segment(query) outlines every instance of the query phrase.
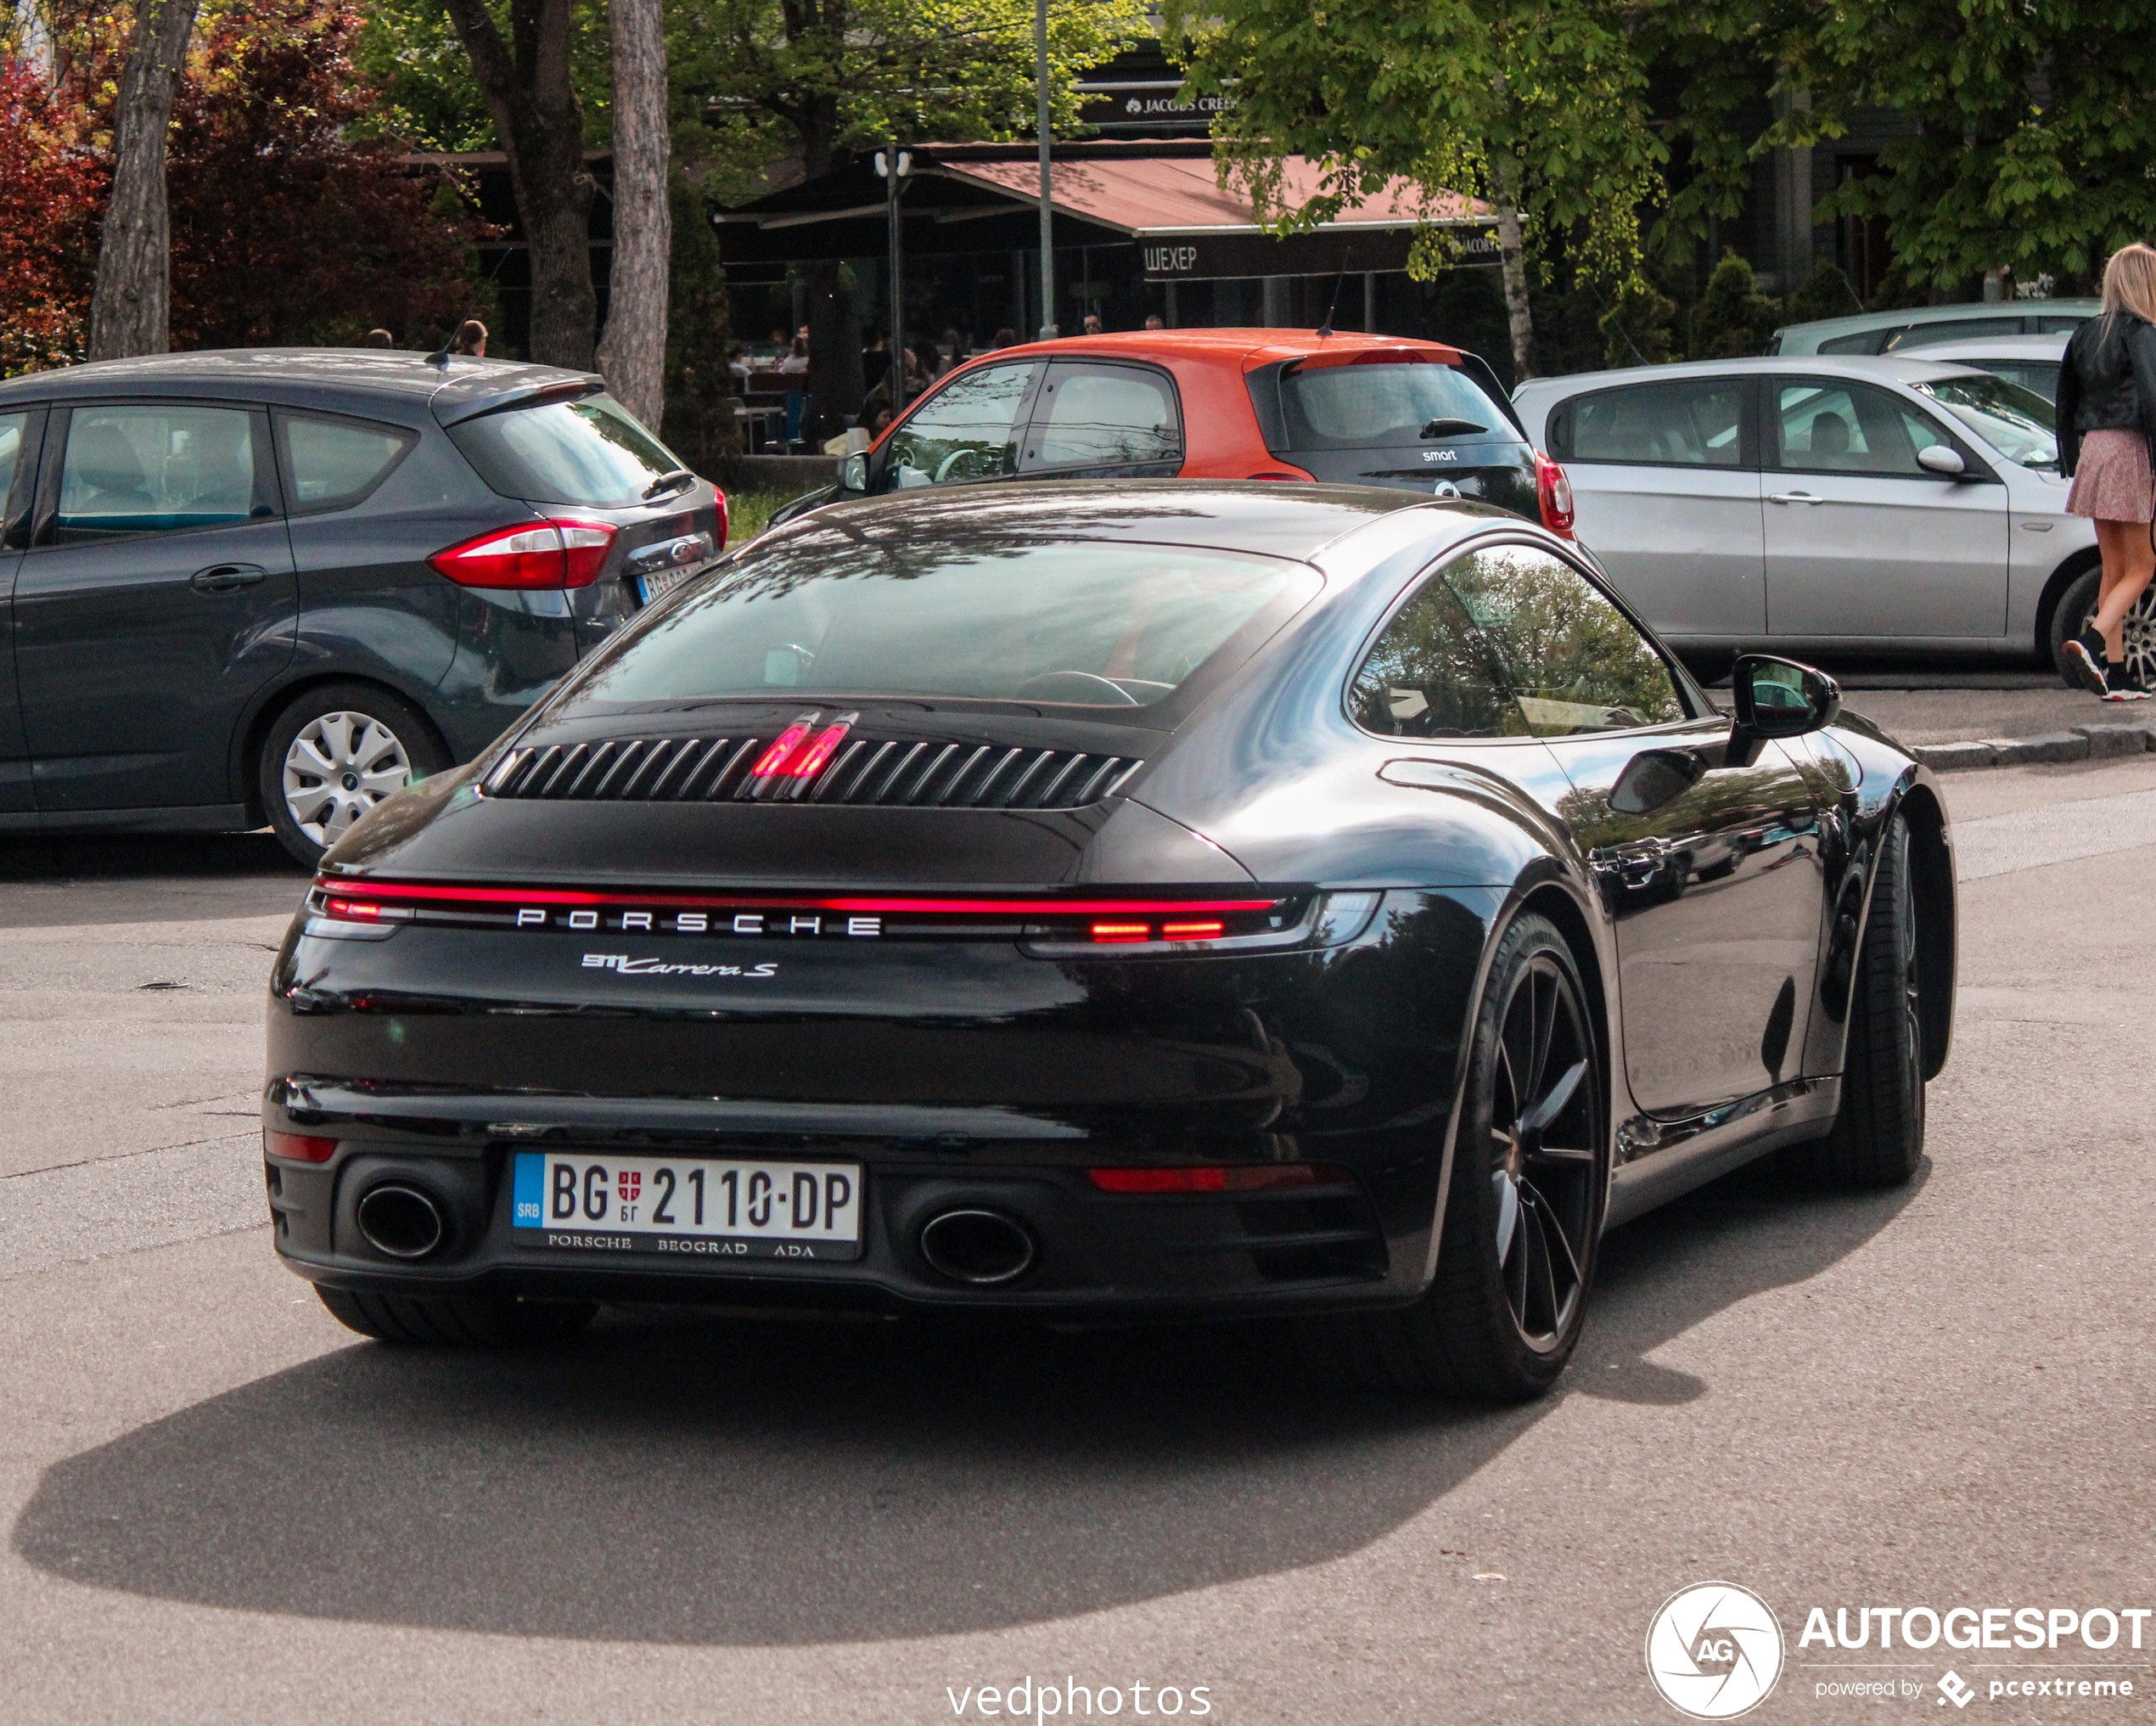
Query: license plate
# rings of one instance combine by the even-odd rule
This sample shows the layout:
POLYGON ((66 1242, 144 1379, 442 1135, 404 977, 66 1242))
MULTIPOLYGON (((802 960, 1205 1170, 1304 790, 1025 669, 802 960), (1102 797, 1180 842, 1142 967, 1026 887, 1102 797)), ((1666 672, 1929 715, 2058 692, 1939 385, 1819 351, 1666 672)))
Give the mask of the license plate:
POLYGON ((547 1152, 519 1152, 514 1159, 512 1229, 518 1244, 575 1251, 631 1251, 698 1258, 857 1259, 861 1255, 862 1180, 862 1166, 547 1152))
POLYGON ((640 605, 648 605, 699 571, 693 567, 667 570, 635 577, 640 605))

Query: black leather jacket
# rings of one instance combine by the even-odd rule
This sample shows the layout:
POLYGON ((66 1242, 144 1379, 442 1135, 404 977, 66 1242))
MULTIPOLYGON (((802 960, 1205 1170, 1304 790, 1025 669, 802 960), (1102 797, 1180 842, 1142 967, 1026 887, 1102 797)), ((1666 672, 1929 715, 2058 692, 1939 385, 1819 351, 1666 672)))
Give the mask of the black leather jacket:
POLYGON ((2150 447, 2153 464, 2156 464, 2156 327, 2128 311, 2101 315, 2083 323, 2070 339, 2061 374, 2056 413, 2062 474, 2074 475, 2083 436, 2096 430, 2130 430, 2140 432, 2150 447))

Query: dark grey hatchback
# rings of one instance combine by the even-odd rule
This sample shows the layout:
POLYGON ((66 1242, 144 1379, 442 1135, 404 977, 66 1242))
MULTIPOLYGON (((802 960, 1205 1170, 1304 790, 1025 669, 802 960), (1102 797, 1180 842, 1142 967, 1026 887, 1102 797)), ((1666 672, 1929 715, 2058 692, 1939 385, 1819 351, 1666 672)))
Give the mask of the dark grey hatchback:
POLYGON ((472 757, 640 604, 716 558, 727 537, 724 496, 689 472, 587 374, 514 363, 342 349, 207 351, 91 364, 0 383, 0 610, 12 650, 0 655, 0 831, 82 828, 211 831, 270 824, 294 854, 310 863, 373 805, 406 783, 472 757))

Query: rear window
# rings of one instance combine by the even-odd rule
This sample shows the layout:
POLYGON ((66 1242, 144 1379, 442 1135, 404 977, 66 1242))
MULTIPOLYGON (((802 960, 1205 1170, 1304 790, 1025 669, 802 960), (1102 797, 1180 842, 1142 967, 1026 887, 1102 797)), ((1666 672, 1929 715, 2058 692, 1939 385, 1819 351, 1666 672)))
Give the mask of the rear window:
POLYGON ((1518 436, 1507 416, 1464 371, 1446 363, 1384 363, 1338 365, 1290 371, 1279 379, 1279 391, 1289 452, 1383 447, 1494 436, 1509 440, 1518 436))
POLYGON ((1085 543, 992 547, 972 539, 906 543, 790 543, 704 580, 622 640, 579 694, 580 702, 669 702, 717 698, 937 696, 1126 708, 1161 701, 1218 652, 1249 649, 1318 590, 1322 579, 1305 564, 1267 557, 1145 544, 1085 543))
POLYGON ((553 402, 487 414, 450 427, 450 436, 490 487, 503 496, 536 502, 622 509, 639 503, 661 477, 682 471, 683 464, 608 396, 594 394, 573 402, 553 402))

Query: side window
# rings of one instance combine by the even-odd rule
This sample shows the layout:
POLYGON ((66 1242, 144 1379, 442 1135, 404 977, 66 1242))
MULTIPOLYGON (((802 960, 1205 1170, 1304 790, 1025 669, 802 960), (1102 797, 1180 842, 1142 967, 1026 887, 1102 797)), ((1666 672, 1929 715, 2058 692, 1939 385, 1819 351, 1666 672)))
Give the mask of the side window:
POLYGON ((2086 318, 2080 317, 2041 316, 2035 319, 2035 331, 2043 334, 2070 334, 2079 329, 2086 318))
POLYGON ((1879 353, 1889 341, 1902 333, 1900 329, 1869 330, 1824 340, 1819 343, 1818 351, 1823 354, 1844 355, 1874 355, 1879 353))
MULTIPOLYGON (((1777 385, 1772 419, 1776 465, 1789 471, 1884 476, 1928 477, 1915 458, 1921 443, 1912 440, 1912 419, 1896 398, 1867 387, 1822 381, 1793 381, 1777 385)), ((1935 433, 1928 433, 1929 441, 1945 441, 1935 433)))
POLYGON ((1569 458, 1578 462, 1736 468, 1740 463, 1743 384, 1734 379, 1711 379, 1636 387, 1594 394, 1578 402, 1569 417, 1569 458))
POLYGON ((1913 325, 1897 331, 1879 351, 1886 352, 1950 341, 2018 335, 2023 333, 2023 319, 2018 314, 1945 321, 1913 325))
POLYGON ((6 525, 12 514, 11 507, 31 416, 25 412, 0 414, 0 527, 6 525))
POLYGON ((1173 384, 1160 373, 1137 367, 1058 363, 1052 366, 1027 434, 1027 468, 1125 467, 1179 461, 1182 453, 1179 413, 1173 384))
POLYGON ((59 543, 149 532, 171 531, 245 521, 254 512, 255 475, 250 415, 243 409, 160 404, 76 408, 73 412, 63 463, 55 534, 59 543))
POLYGON ((409 430, 370 423, 281 413, 275 417, 290 486, 290 509, 295 514, 340 509, 358 503, 387 477, 418 440, 409 430))
POLYGON ((1440 574, 1425 581, 1385 627, 1354 677, 1349 697, 1350 713, 1364 728, 1381 735, 1417 738, 1485 738, 1523 734, 1524 725, 1487 641, 1440 574))
POLYGON ((1519 718, 1514 729, 1542 738, 1628 729, 1677 721, 1688 716, 1673 675, 1654 648, 1616 606, 1573 567, 1549 554, 1527 546, 1497 546, 1468 554, 1446 566, 1440 576, 1486 641, 1519 718))
POLYGON ((962 376, 930 396, 891 433, 884 458, 884 485, 900 489, 1006 477, 1016 471, 1019 415, 1041 368, 1036 361, 986 366, 962 376))

